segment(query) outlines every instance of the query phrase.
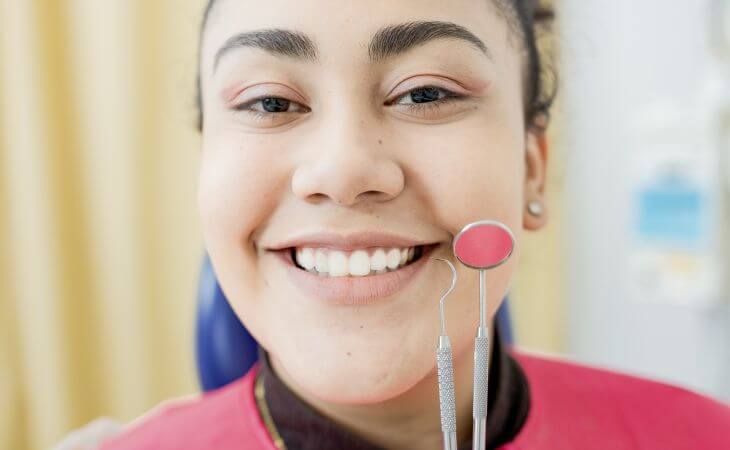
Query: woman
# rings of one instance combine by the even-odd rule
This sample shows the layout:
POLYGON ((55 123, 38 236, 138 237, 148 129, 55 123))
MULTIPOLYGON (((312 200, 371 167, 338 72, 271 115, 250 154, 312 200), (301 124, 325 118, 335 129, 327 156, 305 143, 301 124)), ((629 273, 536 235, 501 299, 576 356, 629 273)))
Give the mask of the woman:
MULTIPOLYGON (((104 449, 438 449, 442 447, 434 353, 438 332, 438 295, 449 284, 449 271, 427 257, 453 258, 450 241, 465 224, 480 219, 496 219, 513 229, 517 244, 509 262, 490 272, 488 315, 493 317, 510 284, 519 261, 523 230, 538 231, 549 219, 544 194, 548 156, 545 128, 552 95, 544 89, 534 33, 535 7, 521 0, 385 1, 270 0, 265 3, 242 0, 216 0, 208 6, 201 39, 200 97, 203 146, 198 199, 206 247, 223 289, 237 314, 261 345, 261 363, 240 380, 210 394, 159 409, 100 446, 104 449), (393 254, 395 270, 382 267, 393 254)), ((488 449, 730 449, 728 408, 713 400, 667 385, 523 353, 500 345, 497 331, 491 353, 488 449)), ((454 357, 459 448, 471 448, 472 344, 478 317, 477 272, 457 264, 459 283, 445 305, 454 357)))

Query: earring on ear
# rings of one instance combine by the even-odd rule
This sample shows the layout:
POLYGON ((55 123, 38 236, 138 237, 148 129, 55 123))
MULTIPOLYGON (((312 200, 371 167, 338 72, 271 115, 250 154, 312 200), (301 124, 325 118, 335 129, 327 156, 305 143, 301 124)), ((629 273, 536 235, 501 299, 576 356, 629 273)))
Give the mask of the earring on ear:
POLYGON ((543 210, 541 203, 538 201, 530 201, 528 205, 528 212, 534 216, 539 216, 542 214, 543 210))

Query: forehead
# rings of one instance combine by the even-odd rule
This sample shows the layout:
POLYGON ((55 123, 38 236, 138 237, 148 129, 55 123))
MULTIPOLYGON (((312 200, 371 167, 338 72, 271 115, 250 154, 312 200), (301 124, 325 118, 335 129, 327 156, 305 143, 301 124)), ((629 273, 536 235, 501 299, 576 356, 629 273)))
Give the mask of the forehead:
MULTIPOLYGON (((279 29, 295 31, 311 42, 318 63, 335 62, 345 62, 352 65, 372 65, 382 62, 373 57, 372 45, 378 32, 389 26, 420 21, 434 21, 455 25, 464 39, 442 39, 441 45, 451 44, 451 48, 455 47, 454 42, 459 40, 459 47, 466 48, 470 45, 473 51, 484 45, 482 52, 495 61, 504 57, 508 28, 490 0, 367 0, 270 0, 264 2, 251 0, 217 0, 208 19, 201 47, 201 66, 206 69, 213 67, 220 56, 221 50, 236 36, 249 31, 279 29)), ((437 29, 421 31, 428 33, 442 33, 437 29)))

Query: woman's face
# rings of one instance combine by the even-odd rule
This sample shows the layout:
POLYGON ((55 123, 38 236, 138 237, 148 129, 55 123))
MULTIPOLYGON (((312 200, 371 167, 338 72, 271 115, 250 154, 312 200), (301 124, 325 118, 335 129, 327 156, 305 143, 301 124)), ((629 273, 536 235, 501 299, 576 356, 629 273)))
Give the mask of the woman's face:
POLYGON ((438 1, 408 0, 369 0, 342 2, 338 0, 268 0, 263 7, 260 1, 217 0, 204 33, 200 65, 204 119, 202 163, 198 198, 205 243, 222 288, 239 317, 297 387, 327 402, 372 403, 399 396, 434 371, 434 350, 439 332, 438 299, 451 282, 448 267, 426 256, 448 258, 456 264, 459 281, 446 303, 446 318, 455 358, 468 357, 478 319, 478 273, 457 263, 451 250, 452 237, 468 222, 485 219, 499 220, 511 228, 517 241, 510 260, 487 274, 490 319, 506 293, 520 255, 522 229, 538 229, 546 219, 524 216, 526 201, 541 200, 546 158, 544 142, 525 131, 521 45, 503 18, 487 0, 438 1), (302 252, 300 264, 316 267, 307 272, 289 259, 292 245, 302 252), (402 264, 399 255, 406 255, 406 265, 392 271, 382 266, 402 264), (413 252, 415 258, 408 263, 408 247, 430 244, 413 252))

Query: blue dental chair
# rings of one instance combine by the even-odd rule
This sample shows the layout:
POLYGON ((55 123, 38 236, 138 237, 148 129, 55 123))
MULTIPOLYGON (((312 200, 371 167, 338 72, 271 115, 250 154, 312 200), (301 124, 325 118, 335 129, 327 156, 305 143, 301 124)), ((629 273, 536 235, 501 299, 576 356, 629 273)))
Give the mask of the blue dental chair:
MULTIPOLYGON (((219 285, 209 259, 206 253, 201 269, 197 303, 196 336, 196 359, 201 387, 205 392, 225 385, 244 375, 257 360, 257 343, 235 315, 219 285)), ((503 342, 511 344, 513 340, 509 309, 506 297, 497 314, 496 318, 503 342)))

